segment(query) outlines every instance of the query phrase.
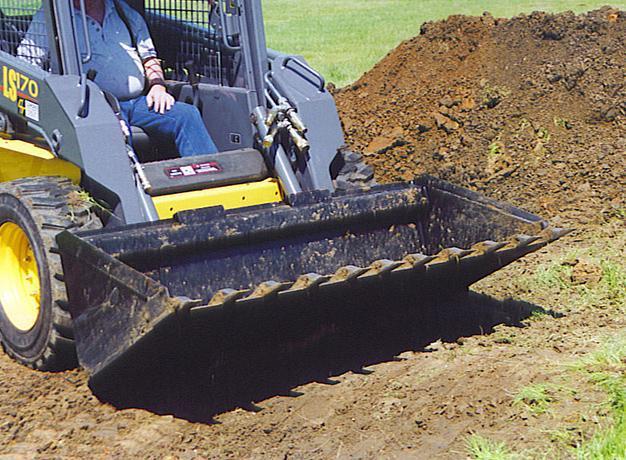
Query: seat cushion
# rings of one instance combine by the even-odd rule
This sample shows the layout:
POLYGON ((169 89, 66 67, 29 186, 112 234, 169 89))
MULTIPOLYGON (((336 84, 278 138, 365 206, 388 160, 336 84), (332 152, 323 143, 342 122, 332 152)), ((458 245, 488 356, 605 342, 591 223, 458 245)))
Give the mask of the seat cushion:
POLYGON ((133 147, 135 151, 139 158, 143 158, 149 155, 152 151, 152 146, 151 141, 149 137, 144 130, 136 126, 132 126, 131 129, 133 147))
POLYGON ((131 129, 133 149, 142 163, 144 163, 177 158, 178 154, 175 145, 172 141, 165 142, 160 144, 153 141, 143 129, 136 126, 132 126, 131 129))
POLYGON ((144 164, 144 171, 151 185, 148 193, 153 196, 167 195, 177 193, 259 181, 268 177, 268 171, 262 154, 254 149, 243 149, 231 151, 155 162, 144 164))

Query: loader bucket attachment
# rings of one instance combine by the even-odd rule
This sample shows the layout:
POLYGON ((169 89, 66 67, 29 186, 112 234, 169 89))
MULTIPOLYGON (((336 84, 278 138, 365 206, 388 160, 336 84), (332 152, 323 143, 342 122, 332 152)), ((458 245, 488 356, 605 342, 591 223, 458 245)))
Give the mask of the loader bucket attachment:
POLYGON ((191 334, 206 334, 207 340, 229 340, 225 330, 234 335, 268 315, 278 326, 271 334, 291 334, 293 324, 280 319, 284 313, 291 318, 316 318, 341 309, 349 303, 357 310, 360 302, 375 300, 379 309, 387 308, 385 300, 399 295, 411 300, 413 308, 430 298, 457 293, 498 269, 562 236, 567 230, 552 228, 541 218, 511 206, 485 198, 476 193, 424 175, 411 182, 378 186, 366 191, 335 195, 318 193, 302 194, 293 205, 269 205, 230 211, 209 208, 179 213, 172 220, 76 234, 65 232, 56 237, 63 261, 79 361, 94 377, 128 359, 135 350, 166 337, 184 340, 191 334))

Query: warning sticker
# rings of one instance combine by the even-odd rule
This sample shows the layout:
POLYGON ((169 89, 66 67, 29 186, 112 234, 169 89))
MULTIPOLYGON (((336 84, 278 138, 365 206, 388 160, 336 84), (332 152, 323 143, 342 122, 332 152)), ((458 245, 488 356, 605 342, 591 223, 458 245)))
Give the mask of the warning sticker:
POLYGON ((39 120, 39 104, 36 103, 28 100, 24 100, 25 108, 25 116, 28 118, 38 122, 39 120))
POLYGON ((216 161, 199 163, 164 169, 166 176, 171 179, 176 179, 186 177, 222 172, 223 170, 222 166, 216 161))

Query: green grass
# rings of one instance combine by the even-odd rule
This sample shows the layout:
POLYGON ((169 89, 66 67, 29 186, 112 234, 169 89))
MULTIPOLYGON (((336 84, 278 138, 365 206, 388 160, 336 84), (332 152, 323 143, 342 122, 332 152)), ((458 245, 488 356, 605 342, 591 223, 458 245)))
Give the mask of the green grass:
POLYGON ((532 384, 519 389, 513 400, 513 405, 521 405, 525 407, 534 414, 541 414, 548 411, 550 403, 555 402, 554 391, 555 389, 553 385, 547 384, 532 384))
MULTIPOLYGON (((594 433, 582 433, 558 427, 549 432, 551 441, 569 447, 566 456, 556 458, 575 458, 579 460, 626 460, 626 329, 604 340, 596 349, 573 363, 564 365, 568 371, 563 376, 570 380, 583 377, 584 381, 600 390, 606 397, 605 401, 595 407, 601 409, 600 426, 594 433)), ((514 451, 507 447, 505 443, 493 441, 475 434, 466 439, 466 450, 469 457, 476 460, 506 460, 530 458, 552 458, 550 447, 546 445, 546 450, 542 453, 535 451, 514 451)), ((527 385, 522 388, 514 396, 513 405, 520 405, 537 415, 548 412, 550 404, 556 401, 556 392, 560 393, 565 399, 575 396, 578 392, 563 386, 549 383, 527 385)))
POLYGON ((622 417, 621 422, 613 426, 596 433, 592 439, 576 452, 578 460, 605 460, 626 459, 626 420, 622 417))
POLYGON ((466 446, 469 457, 475 460, 511 460, 516 458, 503 442, 497 442, 475 434, 468 437, 466 441, 466 446))
POLYGON ((626 272, 623 266, 621 266, 615 262, 610 260, 602 260, 600 264, 602 271, 602 278, 606 291, 608 297, 618 305, 626 306, 626 272))
POLYGON ((572 366, 576 371, 580 372, 590 381, 604 390, 607 395, 606 403, 610 409, 612 416, 611 423, 598 430, 588 441, 582 443, 575 451, 576 457, 581 460, 603 460, 626 459, 626 332, 612 338, 595 352, 579 361, 572 366))
POLYGON ((262 0, 264 11, 268 41, 268 46, 277 50, 302 55, 330 81, 340 86, 352 83, 402 41, 419 34, 421 24, 430 20, 443 19, 453 14, 480 15, 486 10, 498 17, 510 17, 520 13, 538 10, 554 12, 569 10, 582 12, 608 4, 626 10, 626 0, 511 0, 507 1, 495 0, 447 0, 345 0, 341 1, 327 0, 308 1, 304 0, 262 0))
POLYGON ((609 239, 605 239, 599 235, 590 235, 590 241, 597 240, 603 242, 593 244, 586 247, 580 245, 547 263, 540 265, 532 275, 527 275, 515 280, 517 285, 528 292, 537 292, 541 295, 548 293, 558 299, 560 304, 566 307, 566 311, 572 311, 599 308, 613 311, 617 314, 626 314, 626 266, 623 262, 626 239, 626 233, 622 232, 609 239), (597 279, 591 279, 587 282, 574 282, 577 263, 589 267, 596 271, 597 279))

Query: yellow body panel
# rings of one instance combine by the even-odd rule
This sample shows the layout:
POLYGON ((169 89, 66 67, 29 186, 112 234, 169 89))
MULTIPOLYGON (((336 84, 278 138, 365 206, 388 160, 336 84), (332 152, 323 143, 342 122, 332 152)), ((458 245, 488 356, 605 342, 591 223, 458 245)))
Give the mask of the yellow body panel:
POLYGON ((262 181, 214 188, 196 191, 185 192, 176 194, 154 197, 154 204, 161 219, 171 218, 176 213, 181 211, 221 205, 226 209, 231 209, 257 205, 282 202, 282 196, 277 179, 270 178, 262 181))
POLYGON ((0 182, 9 181, 25 177, 46 176, 58 176, 67 177, 77 184, 79 183, 81 176, 81 172, 79 168, 71 163, 60 159, 47 150, 30 143, 18 140, 12 140, 0 139, 0 182))

